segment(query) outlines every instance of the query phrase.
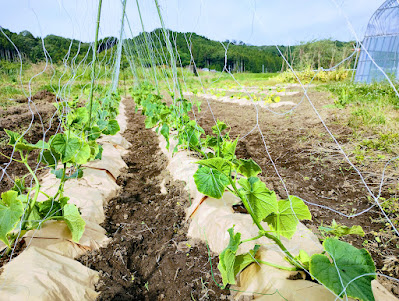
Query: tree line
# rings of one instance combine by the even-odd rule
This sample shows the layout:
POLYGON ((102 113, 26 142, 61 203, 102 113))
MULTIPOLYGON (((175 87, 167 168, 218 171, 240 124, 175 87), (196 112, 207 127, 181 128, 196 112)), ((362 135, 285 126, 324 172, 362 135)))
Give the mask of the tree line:
MULTIPOLYGON (((192 65, 194 60, 196 68, 207 68, 219 71, 244 72, 274 72, 283 71, 286 67, 282 54, 286 57, 288 61, 298 70, 309 68, 313 69, 328 68, 335 65, 350 54, 354 43, 335 41, 329 39, 309 42, 293 46, 279 46, 279 50, 274 46, 253 46, 240 41, 230 41, 218 42, 192 32, 188 33, 169 31, 168 37, 174 50, 178 65, 184 67, 192 65)), ((48 35, 43 39, 33 36, 28 30, 17 33, 2 29, 8 39, 0 33, 0 60, 14 61, 19 60, 20 55, 25 62, 37 63, 51 58, 52 63, 61 63, 66 60, 80 61, 89 55, 91 43, 89 43, 53 35, 48 35)), ((167 64, 169 62, 166 41, 161 29, 157 29, 151 32, 142 33, 131 39, 124 40, 124 45, 129 51, 124 52, 134 56, 146 66, 167 64), (152 58, 148 53, 153 53, 152 58)), ((114 37, 108 37, 99 41, 98 53, 111 48, 117 44, 118 39, 114 37)), ((123 57, 124 65, 128 64, 127 59, 123 57)))

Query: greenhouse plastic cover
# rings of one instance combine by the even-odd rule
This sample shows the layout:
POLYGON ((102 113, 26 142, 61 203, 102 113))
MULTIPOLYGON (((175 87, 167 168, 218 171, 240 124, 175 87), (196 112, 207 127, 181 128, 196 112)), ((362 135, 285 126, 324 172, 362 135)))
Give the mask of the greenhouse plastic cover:
POLYGON ((397 0, 388 0, 376 11, 370 20, 367 29, 360 54, 355 77, 355 81, 360 82, 370 83, 374 81, 380 81, 386 79, 384 75, 372 61, 372 60, 389 76, 399 78, 399 4, 397 0))

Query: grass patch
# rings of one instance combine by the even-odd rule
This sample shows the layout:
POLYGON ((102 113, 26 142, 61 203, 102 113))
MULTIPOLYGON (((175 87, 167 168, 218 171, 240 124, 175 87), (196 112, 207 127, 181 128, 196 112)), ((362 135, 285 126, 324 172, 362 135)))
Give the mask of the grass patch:
MULTIPOLYGON (((360 104, 364 103, 371 104, 369 103, 385 104, 389 104, 393 105, 395 109, 399 109, 399 99, 392 87, 386 82, 369 84, 358 83, 354 83, 346 81, 344 82, 333 83, 329 84, 320 86, 321 88, 329 91, 337 97, 335 104, 339 107, 345 107, 350 104, 355 103, 360 104)), ((399 85, 397 84, 395 89, 399 89, 399 85)))

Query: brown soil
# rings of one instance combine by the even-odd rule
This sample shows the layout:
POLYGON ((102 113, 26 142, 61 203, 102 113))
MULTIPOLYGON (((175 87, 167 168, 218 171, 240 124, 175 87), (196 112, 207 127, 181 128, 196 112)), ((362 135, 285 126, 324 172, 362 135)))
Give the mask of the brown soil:
MULTIPOLYGON (((94 253, 81 257, 80 261, 92 269, 100 271, 101 277, 98 289, 101 293, 98 300, 224 300, 230 292, 221 290, 215 282, 221 283, 221 279, 217 267, 217 257, 208 255, 207 247, 201 243, 189 241, 185 234, 184 210, 189 204, 189 198, 182 185, 170 179, 166 170, 166 158, 159 149, 157 135, 151 130, 145 129, 143 116, 139 114, 131 114, 127 130, 123 135, 132 144, 131 151, 124 159, 128 166, 128 170, 117 179, 122 188, 119 196, 110 201, 106 209, 107 218, 103 226, 112 240, 108 246, 94 253), (166 179, 167 194, 161 194, 160 187, 161 179, 166 179), (212 260, 212 268, 208 262, 212 260)), ((131 100, 127 103, 127 112, 135 112, 131 100)))
MULTIPOLYGON (((101 300, 221 300, 230 298, 228 290, 221 290, 215 282, 222 282, 217 268, 217 256, 209 255, 207 247, 201 243, 189 241, 185 234, 184 209, 190 203, 181 183, 174 182, 165 170, 166 160, 159 149, 156 134, 144 127, 144 117, 139 114, 131 114, 128 129, 123 135, 132 145, 130 154, 124 158, 128 168, 117 181, 122 188, 119 196, 111 200, 106 208, 107 219, 103 225, 112 240, 108 247, 83 257, 79 260, 90 268, 100 271, 101 279, 98 288, 101 300), (166 178, 167 195, 160 192, 160 182, 166 178), (211 258, 212 270, 209 263, 211 258)), ((320 225, 329 225, 333 219, 348 226, 361 225, 367 234, 364 238, 350 236, 345 239, 358 247, 362 247, 364 240, 370 241, 365 246, 370 252, 377 266, 377 271, 399 279, 397 260, 399 253, 398 238, 379 231, 385 227, 381 213, 375 208, 355 218, 347 218, 335 213, 331 209, 347 214, 359 212, 372 204, 367 197, 367 193, 357 174, 342 157, 313 112, 308 103, 304 102, 291 114, 277 116, 263 109, 259 110, 258 120, 268 150, 290 194, 296 195, 319 206, 309 204, 314 219, 306 225, 317 233, 320 225), (392 263, 388 272, 381 269, 388 263, 392 263), (376 242, 377 235, 382 243, 376 242)), ((230 137, 246 137, 240 140, 237 150, 238 156, 244 158, 252 157, 263 169, 262 180, 282 198, 286 198, 286 192, 269 159, 260 132, 256 129, 249 134, 256 124, 256 113, 254 108, 209 100, 213 115, 218 119, 226 121, 231 127, 230 137)), ((323 110, 323 106, 332 102, 324 92, 310 92, 311 98, 344 149, 351 148, 352 131, 346 124, 340 110, 336 109, 323 110)), ((22 130, 28 128, 31 118, 28 105, 21 101, 21 105, 0 111, 0 129, 22 130)), ((34 100, 37 110, 46 122, 45 129, 49 127, 48 121, 54 112, 53 103, 55 96, 43 93, 44 99, 34 100)), ((202 112, 197 115, 199 123, 208 133, 215 122, 207 103, 203 99, 202 112)), ((367 175, 366 180, 374 192, 378 190, 380 170, 373 170, 371 166, 357 166, 367 175)), ((42 138, 43 130, 36 113, 34 124, 25 137, 30 142, 34 143, 42 138)), ((24 168, 13 162, 6 171, 11 176, 19 176, 26 173, 24 168)), ((389 179, 381 195, 387 199, 394 193, 389 188, 397 185, 397 179, 389 179)), ((381 282, 394 294, 399 295, 398 284, 381 278, 381 282)), ((2 191, 10 188, 11 183, 5 176, 0 185, 2 191)), ((287 100, 299 102, 301 94, 289 97, 282 97, 282 101, 287 100)), ((2 143, 0 152, 10 155, 10 149, 2 143)), ((128 112, 134 112, 132 103, 128 101, 128 112)), ((0 156, 0 165, 9 162, 0 156)), ((47 136, 55 131, 54 122, 47 136)), ((5 132, 0 130, 0 139, 5 138, 5 132)))
MULTIPOLYGON (((56 96, 48 91, 43 90, 32 96, 30 104, 28 104, 28 99, 20 99, 16 101, 19 105, 11 106, 6 109, 0 108, 0 152, 17 160, 21 158, 18 153, 13 153, 13 148, 8 145, 8 136, 3 129, 6 129, 20 133, 25 133, 24 138, 31 143, 35 143, 42 140, 44 136, 46 140, 57 131, 58 123, 56 117, 54 116, 55 108, 53 104, 56 100, 56 96)), ((29 173, 23 164, 16 162, 9 164, 10 160, 0 154, 0 193, 4 192, 13 187, 13 180, 17 177, 21 177, 29 173), (5 174, 2 173, 5 168, 5 174)), ((11 254, 14 258, 25 249, 24 240, 20 240, 11 254)), ((28 161, 32 169, 42 167, 36 163, 38 152, 32 152, 28 161)), ((0 268, 10 260, 10 256, 0 253, 0 268)), ((29 185, 31 177, 26 177, 26 184, 29 185)), ((45 172, 38 170, 37 173, 39 176, 45 172)))
MULTIPOLYGON (((4 109, 0 107, 0 152, 8 156, 16 159, 20 158, 18 153, 13 153, 13 148, 7 145, 8 141, 8 137, 4 130, 5 129, 17 132, 21 134, 25 133, 24 138, 31 143, 35 143, 44 138, 47 139, 56 132, 59 124, 56 116, 54 116, 56 110, 53 104, 56 100, 56 96, 53 94, 44 90, 37 93, 31 98, 31 102, 28 103, 28 99, 21 99, 16 102, 20 104, 4 109)), ((28 173, 27 169, 24 165, 17 162, 13 162, 9 165, 10 159, 0 155, 0 164, 1 168, 0 173, 0 193, 9 190, 13 185, 13 178, 20 177, 28 173), (3 176, 3 168, 6 168, 6 172, 3 176)), ((37 153, 32 152, 29 163, 32 168, 39 167, 37 164, 37 153)), ((29 178, 27 178, 27 183, 29 183, 29 178)))
MULTIPOLYGON (((359 248, 363 247, 363 241, 369 241, 365 245, 375 261, 378 272, 394 277, 399 279, 399 269, 395 268, 399 263, 392 259, 399 257, 398 237, 390 232, 384 230, 386 221, 377 207, 357 217, 347 218, 331 210, 335 210, 348 215, 370 207, 373 203, 367 198, 368 194, 359 176, 345 160, 306 100, 291 113, 283 116, 274 114, 264 109, 259 108, 258 120, 265 142, 264 144, 258 128, 245 137, 256 125, 256 111, 253 107, 202 99, 202 110, 197 116, 199 123, 208 134, 215 123, 214 118, 225 121, 231 128, 230 138, 243 137, 237 145, 237 156, 243 158, 252 158, 264 169, 261 177, 270 189, 274 189, 280 198, 287 198, 286 191, 269 159, 266 148, 270 153, 289 193, 319 206, 309 204, 313 219, 305 224, 319 236, 318 226, 323 225, 330 225, 333 219, 346 226, 361 225, 366 233, 366 237, 350 236, 343 239, 359 248), (391 270, 383 271, 384 264, 390 263, 391 270), (383 243, 377 243, 376 236, 380 238, 383 243), (212 112, 208 106, 207 101, 209 102, 212 112)), ((352 131, 347 125, 341 110, 322 107, 333 102, 326 93, 313 91, 308 93, 330 129, 344 149, 351 149, 352 131)), ((366 175, 366 180, 375 194, 378 190, 382 170, 376 170, 374 165, 357 167, 366 175)), ((382 193, 385 198, 394 197, 395 187, 398 183, 398 179, 388 179, 382 193)), ((398 284, 382 278, 380 279, 390 291, 399 296, 398 284)), ((282 101, 293 101, 297 103, 301 100, 302 94, 292 96, 282 97, 282 101)), ((283 112, 292 107, 282 107, 274 111, 283 112)))

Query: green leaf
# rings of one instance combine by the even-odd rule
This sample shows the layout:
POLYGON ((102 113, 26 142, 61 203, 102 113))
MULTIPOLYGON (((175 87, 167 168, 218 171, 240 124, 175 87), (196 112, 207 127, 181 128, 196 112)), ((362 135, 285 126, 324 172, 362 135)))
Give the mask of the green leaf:
POLYGON ((248 253, 236 256, 234 264, 234 276, 236 277, 238 273, 245 269, 247 266, 254 262, 256 262, 255 256, 260 247, 260 245, 255 245, 254 249, 249 251, 248 253))
POLYGON ((55 151, 47 150, 46 150, 38 157, 38 161, 47 165, 53 168, 57 166, 58 162, 61 158, 60 154, 56 153, 55 151))
POLYGON ((72 112, 68 114, 67 119, 67 124, 70 126, 75 126, 73 127, 79 126, 77 127, 82 128, 88 123, 89 119, 89 114, 86 107, 81 107, 72 111, 72 112))
POLYGON ((216 158, 206 159, 196 162, 194 163, 199 164, 203 166, 206 166, 210 168, 218 171, 226 175, 230 175, 231 168, 231 164, 226 160, 222 158, 218 157, 214 157, 216 158))
POLYGON ((156 117, 148 116, 147 117, 145 120, 145 128, 147 129, 152 128, 158 123, 158 119, 156 117))
POLYGON ((166 149, 169 150, 170 143, 169 142, 169 127, 168 125, 164 123, 160 131, 160 132, 165 139, 167 143, 166 149))
MULTIPOLYGON (((71 175, 65 175, 65 179, 71 179, 82 178, 83 174, 83 170, 79 168, 71 175)), ((62 179, 62 177, 64 169, 58 169, 56 170, 51 170, 51 174, 52 172, 56 177, 58 179, 62 179)))
POLYGON ((184 133, 185 140, 187 141, 188 145, 189 146, 193 147, 197 147, 200 141, 200 138, 201 134, 198 130, 193 128, 188 128, 190 129, 186 129, 184 133))
POLYGON ((375 279, 375 275, 361 276, 366 274, 375 273, 376 269, 373 261, 369 253, 364 249, 358 249, 345 242, 332 238, 327 238, 323 244, 325 250, 329 256, 320 254, 316 254, 311 257, 310 266, 310 274, 314 277, 321 283, 331 290, 340 297, 344 297, 346 292, 346 296, 365 301, 373 301, 374 299, 371 285, 371 281, 375 279))
POLYGON ((87 135, 88 140, 93 141, 99 138, 102 132, 98 126, 92 126, 90 130, 87 135))
POLYGON ((365 236, 365 234, 361 226, 357 225, 355 225, 351 227, 346 227, 348 226, 338 224, 334 219, 330 227, 325 227, 321 226, 320 225, 319 230, 325 232, 338 238, 346 235, 350 235, 352 234, 354 235, 365 236))
POLYGON ((62 163, 66 163, 73 160, 74 156, 75 156, 82 146, 82 142, 80 139, 73 137, 74 138, 69 138, 64 134, 59 133, 61 134, 56 134, 51 140, 50 145, 52 150, 61 155, 62 163))
POLYGON ((10 190, 16 191, 18 194, 19 195, 26 191, 25 183, 25 179, 24 178, 20 178, 16 177, 14 181, 14 185, 12 189, 10 190))
POLYGON ((247 159, 240 159, 239 162, 241 164, 238 170, 242 175, 248 178, 252 177, 256 177, 258 174, 262 172, 261 168, 259 166, 256 162, 251 159, 245 160, 247 159))
POLYGON ((26 141, 21 135, 16 132, 14 132, 10 130, 4 129, 4 130, 9 137, 10 138, 8 144, 13 146, 18 142, 25 143, 26 141))
POLYGON ((101 130, 99 131, 103 131, 107 128, 108 124, 108 121, 100 119, 98 121, 97 119, 97 124, 99 129, 101 130))
POLYGON ((207 135, 205 140, 205 144, 209 147, 213 148, 217 147, 218 139, 215 137, 207 135))
POLYGON ((10 190, 1 194, 0 207, 0 240, 4 242, 7 246, 11 247, 7 237, 9 233, 13 231, 20 221, 24 211, 23 205, 21 201, 17 199, 18 193, 15 191, 10 190))
POLYGON ((27 219, 27 224, 25 225, 29 228, 33 228, 34 229, 38 228, 41 224, 43 218, 41 216, 38 211, 38 210, 37 206, 34 206, 27 219))
POLYGON ((85 125, 89 120, 89 114, 87 110, 88 109, 84 107, 80 107, 75 110, 76 117, 74 121, 83 125, 85 125))
POLYGON ((78 151, 74 157, 73 160, 75 163, 81 165, 87 163, 91 155, 91 151, 90 147, 87 143, 83 143, 78 151))
POLYGON ((97 159, 101 160, 102 156, 103 149, 102 145, 99 145, 99 149, 94 159, 96 160, 97 159))
POLYGON ((37 149, 41 149, 48 150, 50 148, 48 143, 42 140, 40 140, 35 144, 34 145, 37 149))
POLYGON ((276 195, 274 191, 270 191, 266 186, 259 178, 255 177, 247 178, 242 178, 238 180, 238 184, 242 187, 240 191, 246 198, 250 207, 248 211, 252 211, 257 222, 263 221, 266 217, 272 213, 278 212, 278 204, 276 195))
POLYGON ((300 250, 299 253, 299 255, 295 257, 295 260, 299 261, 306 270, 310 269, 309 268, 310 261, 310 257, 306 251, 302 250, 300 250))
POLYGON ((232 141, 224 140, 221 146, 221 156, 227 160, 231 160, 235 158, 235 154, 236 148, 238 141, 238 137, 236 140, 232 141))
POLYGON ((78 243, 84 232, 85 228, 85 222, 82 218, 77 207, 73 204, 66 204, 63 208, 63 218, 71 232, 72 236, 72 240, 77 243, 78 243))
POLYGON ((206 166, 204 166, 199 168, 194 175, 194 180, 196 184, 198 191, 206 195, 214 198, 219 199, 223 196, 225 188, 229 183, 229 178, 225 175, 215 169, 212 169, 206 166))
POLYGON ((92 141, 88 141, 88 144, 90 148, 90 159, 94 159, 97 154, 99 151, 99 144, 94 140, 90 140, 92 141))
POLYGON ((109 135, 114 135, 118 132, 120 131, 120 127, 117 121, 117 120, 112 119, 114 120, 109 120, 108 123, 106 130, 104 130, 104 134, 109 135))
POLYGON ((83 176, 83 170, 79 168, 79 169, 76 170, 72 175, 68 176, 67 175, 67 179, 71 179, 82 178, 83 176))
POLYGON ((62 209, 64 204, 58 201, 56 201, 51 198, 52 199, 44 200, 46 201, 36 203, 41 219, 48 218, 56 216, 63 216, 63 212, 62 209))
POLYGON ((278 203, 278 213, 273 213, 267 217, 266 217, 265 221, 269 224, 270 228, 276 232, 278 236, 281 235, 289 239, 295 234, 297 225, 299 221, 304 219, 311 220, 311 215, 309 210, 307 206, 300 198, 293 196, 289 196, 289 200, 280 200, 278 203))
POLYGON ((212 127, 212 132, 215 134, 221 134, 226 128, 227 130, 227 126, 224 122, 217 120, 217 124, 216 125, 212 127))
POLYGON ((51 173, 55 175, 57 179, 61 179, 63 174, 63 170, 65 169, 60 169, 54 170, 55 169, 51 170, 51 173))
POLYGON ((234 270, 236 255, 241 238, 241 233, 234 234, 234 228, 230 228, 228 231, 230 236, 230 240, 228 245, 222 252, 219 257, 219 261, 218 268, 221 273, 224 287, 228 284, 235 284, 235 277, 234 270))

